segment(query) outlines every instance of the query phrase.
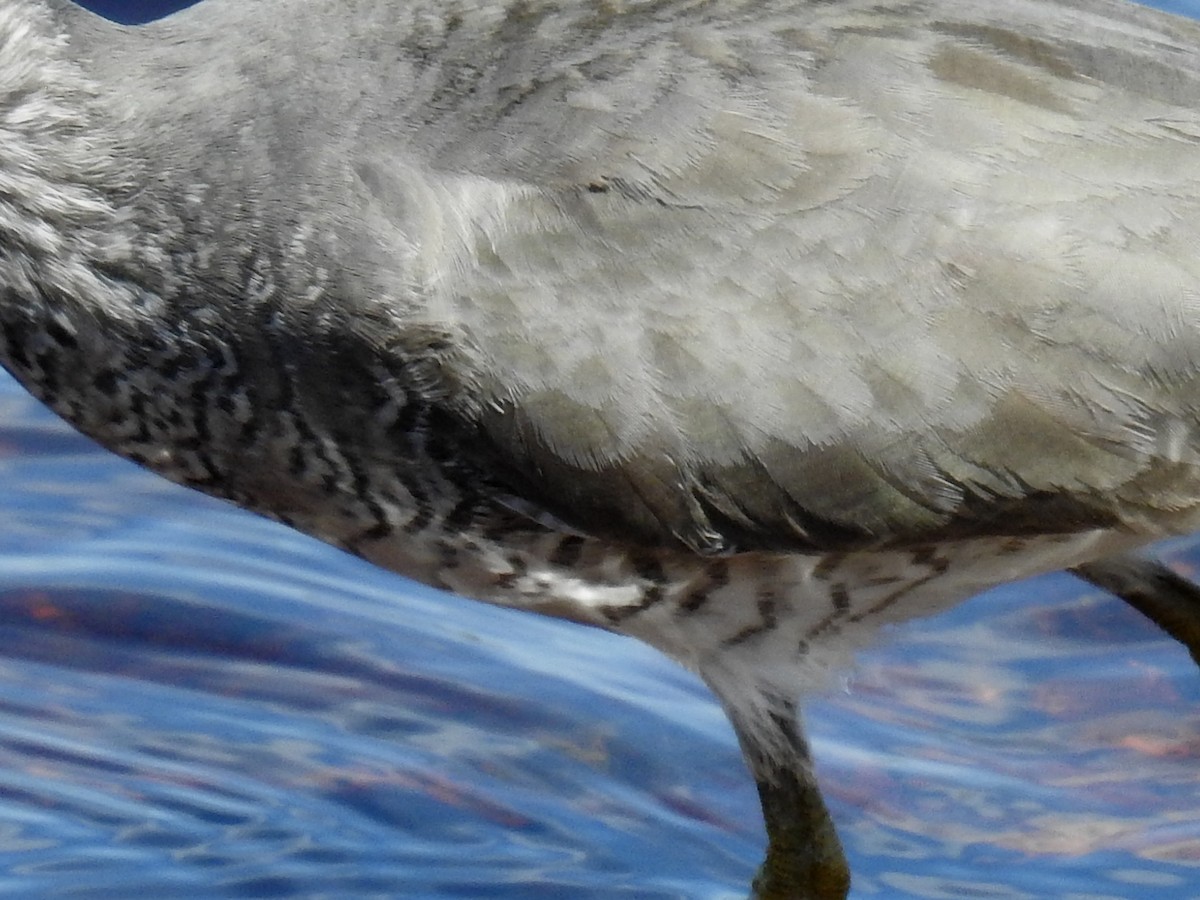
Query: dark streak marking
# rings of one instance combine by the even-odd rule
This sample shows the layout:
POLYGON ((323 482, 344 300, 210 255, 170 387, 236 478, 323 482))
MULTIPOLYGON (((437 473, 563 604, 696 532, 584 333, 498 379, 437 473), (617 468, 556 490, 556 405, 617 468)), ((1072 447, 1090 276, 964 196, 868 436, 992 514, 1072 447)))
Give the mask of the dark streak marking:
POLYGON ((640 601, 636 604, 628 606, 611 606, 602 608, 601 612, 612 625, 617 625, 640 613, 649 609, 661 602, 665 595, 662 584, 653 584, 643 589, 640 601))
POLYGON ((579 561, 586 545, 586 539, 580 535, 566 535, 559 542, 549 557, 550 564, 568 569, 573 568, 579 561))
POLYGON ((758 635, 774 630, 778 624, 778 599, 773 589, 765 586, 760 592, 756 602, 756 608, 760 618, 758 623, 746 627, 733 636, 722 642, 722 647, 729 648, 745 642, 758 635))

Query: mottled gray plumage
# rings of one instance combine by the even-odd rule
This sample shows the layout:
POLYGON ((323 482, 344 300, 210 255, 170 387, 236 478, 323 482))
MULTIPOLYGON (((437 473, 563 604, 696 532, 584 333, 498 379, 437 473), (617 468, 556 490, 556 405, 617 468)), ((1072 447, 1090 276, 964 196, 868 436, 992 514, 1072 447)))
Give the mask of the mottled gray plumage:
MULTIPOLYGON (((15 375, 85 433, 172 478, 287 522, 404 574, 495 603, 531 609, 637 635, 698 670, 723 699, 763 788, 769 824, 800 801, 770 784, 806 778, 803 746, 788 729, 797 689, 886 620, 934 610, 1001 580, 1091 561, 1200 524, 1200 27, 1115 0, 903 1, 693 0, 213 0, 143 29, 118 29, 61 0, 0 0, 0 356, 15 375)), ((762 892, 792 892, 768 872, 762 892)), ((1095 577, 1141 571, 1120 561, 1095 577)))

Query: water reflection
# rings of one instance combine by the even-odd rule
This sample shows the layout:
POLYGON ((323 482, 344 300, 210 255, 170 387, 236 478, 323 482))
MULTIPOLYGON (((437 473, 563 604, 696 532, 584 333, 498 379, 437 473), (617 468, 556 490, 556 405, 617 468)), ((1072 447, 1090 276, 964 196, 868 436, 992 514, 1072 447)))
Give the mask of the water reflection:
MULTIPOLYGON (((851 847, 870 856, 871 882, 884 896, 957 897, 1195 897, 1200 889, 1200 726, 1200 680, 1188 655, 1118 603, 1063 574, 996 590, 939 619, 904 626, 892 644, 864 656, 849 693, 838 698, 821 725, 834 726, 821 750, 845 761, 827 773, 839 801, 870 816, 849 826, 851 847), (866 784, 855 784, 855 771, 875 765, 866 784), (929 852, 937 853, 939 865, 929 865, 929 852)), ((1165 548, 1184 570, 1197 553, 1188 541, 1165 548)), ((860 896, 871 895, 860 878, 860 896)))

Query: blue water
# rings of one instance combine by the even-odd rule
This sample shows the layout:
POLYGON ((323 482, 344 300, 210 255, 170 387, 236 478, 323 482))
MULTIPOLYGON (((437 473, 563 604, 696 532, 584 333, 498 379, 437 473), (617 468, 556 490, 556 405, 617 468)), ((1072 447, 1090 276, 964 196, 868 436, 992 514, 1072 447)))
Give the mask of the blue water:
MULTIPOLYGON (((703 898, 743 897, 763 847, 757 800, 723 715, 697 681, 647 648, 603 633, 457 600, 383 573, 301 536, 167 484, 90 446, 5 380, 0 382, 0 896, 23 898, 703 898)), ((1184 652, 1119 603, 1061 574, 994 591, 939 618, 898 628, 807 711, 818 768, 855 872, 854 898, 1106 899, 1200 897, 1200 676, 1184 652)), ((1196 541, 1179 541, 1163 550, 1184 570, 1200 567, 1196 541)))

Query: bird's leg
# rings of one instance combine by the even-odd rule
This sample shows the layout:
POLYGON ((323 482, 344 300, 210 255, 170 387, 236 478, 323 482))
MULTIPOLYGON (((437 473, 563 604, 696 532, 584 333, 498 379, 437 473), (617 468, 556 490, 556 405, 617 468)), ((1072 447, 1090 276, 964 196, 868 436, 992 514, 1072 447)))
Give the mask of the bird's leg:
POLYGON ((1085 580, 1121 598, 1151 620, 1188 650, 1193 660, 1200 666, 1200 586, 1179 575, 1157 560, 1135 556, 1118 556, 1081 565, 1070 571, 1085 580))
POLYGON ((766 858, 754 882, 753 893, 754 900, 844 900, 849 890, 850 872, 841 844, 815 778, 807 743, 801 732, 794 704, 786 704, 783 709, 772 713, 774 753, 763 747, 751 731, 740 724, 736 715, 730 715, 744 755, 757 783, 768 839, 766 858))

